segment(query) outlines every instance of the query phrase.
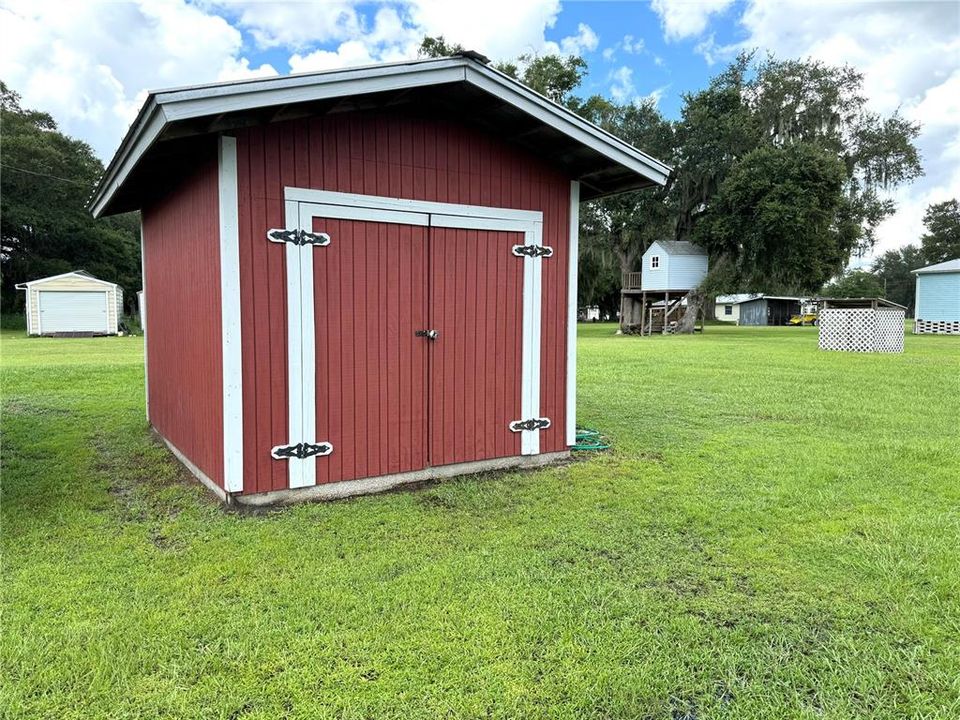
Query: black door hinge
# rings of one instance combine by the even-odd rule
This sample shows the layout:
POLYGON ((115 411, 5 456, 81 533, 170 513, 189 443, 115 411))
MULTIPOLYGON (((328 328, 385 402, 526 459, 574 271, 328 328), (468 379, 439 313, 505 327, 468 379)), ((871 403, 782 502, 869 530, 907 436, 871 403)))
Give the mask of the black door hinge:
POLYGON ((514 432, 520 432, 526 430, 537 430, 549 428, 551 423, 550 418, 529 418, 531 419, 514 421, 509 424, 509 429, 514 432))
POLYGON ((527 256, 532 258, 543 257, 551 257, 553 254, 553 249, 548 246, 532 245, 514 245, 512 248, 512 254, 519 257, 527 256))
POLYGON ((333 450, 333 446, 329 443, 308 443, 303 442, 293 445, 286 445, 274 447, 271 452, 271 456, 276 459, 293 459, 291 458, 304 459, 316 456, 325 456, 331 454, 333 450))
POLYGON ((267 239, 272 242, 281 243, 291 243, 297 246, 303 246, 310 245, 322 247, 330 244, 330 236, 325 233, 316 233, 307 231, 300 229, 270 229, 267 233, 267 239))

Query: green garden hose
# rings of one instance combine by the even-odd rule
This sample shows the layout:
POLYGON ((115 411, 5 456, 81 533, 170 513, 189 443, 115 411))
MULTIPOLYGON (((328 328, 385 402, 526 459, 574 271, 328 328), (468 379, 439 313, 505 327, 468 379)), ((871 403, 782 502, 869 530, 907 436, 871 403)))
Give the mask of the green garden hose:
POLYGON ((600 451, 609 449, 611 445, 608 438, 596 430, 588 428, 582 428, 578 427, 576 433, 576 444, 571 447, 572 451, 600 451))

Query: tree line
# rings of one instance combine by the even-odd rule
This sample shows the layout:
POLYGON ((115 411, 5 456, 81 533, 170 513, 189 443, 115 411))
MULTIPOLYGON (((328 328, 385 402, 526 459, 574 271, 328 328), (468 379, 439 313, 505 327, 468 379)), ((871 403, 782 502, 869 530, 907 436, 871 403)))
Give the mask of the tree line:
POLYGON ((954 259, 960 258, 960 203, 956 198, 944 202, 928 205, 923 221, 926 229, 918 244, 909 244, 901 248, 887 251, 877 257, 868 269, 858 269, 849 271, 825 286, 822 291, 823 295, 833 297, 884 297, 908 308, 908 316, 913 316, 915 301, 915 276, 912 271, 920 268, 954 259))
MULTIPOLYGON (((526 54, 493 67, 675 168, 664 187, 590 201, 581 210, 580 305, 598 305, 606 315, 617 312, 622 273, 635 270, 644 251, 656 239, 691 240, 705 249, 711 259, 706 281, 688 297, 690 330, 698 308, 710 313, 713 294, 743 292, 813 295, 845 270, 852 256, 874 247, 876 228, 896 210, 888 191, 923 174, 915 141, 920 128, 897 113, 884 117, 867 110, 862 75, 850 67, 834 67, 812 60, 785 60, 741 54, 698 92, 685 94, 679 120, 667 120, 652 100, 618 103, 597 94, 583 99, 577 93, 588 68, 582 57, 526 54)), ((93 220, 85 205, 104 168, 87 144, 61 134, 50 115, 21 107, 19 96, 0 82, 3 143, 0 229, 3 312, 22 310, 23 295, 14 290, 15 283, 80 268, 125 287, 128 303, 141 286, 137 214, 93 220)), ((873 273, 886 272, 888 295, 903 282, 902 268, 918 259, 921 249, 907 247, 878 257, 873 273)), ((422 57, 442 57, 464 50, 440 37, 426 37, 419 50, 422 57)), ((931 209, 936 224, 944 213, 931 209)))
MULTIPOLYGON (((656 239, 692 240, 709 254, 710 269, 701 286, 689 294, 684 330, 691 331, 698 311, 712 309, 715 294, 762 291, 773 294, 814 294, 845 269, 854 254, 868 252, 875 244, 877 226, 896 210, 887 192, 922 175, 921 159, 914 143, 920 128, 897 113, 884 117, 868 110, 861 73, 850 67, 835 67, 813 60, 783 60, 744 53, 710 81, 706 89, 684 95, 680 120, 666 120, 652 100, 618 103, 597 95, 584 99, 575 93, 588 69, 583 58, 527 55, 493 66, 675 168, 664 187, 589 202, 581 211, 580 305, 598 305, 606 315, 617 312, 622 273, 633 271, 644 251, 656 239)), ((434 58, 463 50, 439 37, 424 39, 420 54, 434 58)))
POLYGON ((0 164, 0 301, 5 314, 23 312, 24 294, 15 289, 16 284, 42 277, 83 269, 102 279, 118 283, 124 288, 127 309, 132 310, 136 301, 135 291, 141 288, 140 272, 139 217, 134 213, 94 221, 85 205, 104 169, 88 144, 62 134, 50 114, 22 108, 19 95, 0 81, 0 133, 3 137, 0 164))

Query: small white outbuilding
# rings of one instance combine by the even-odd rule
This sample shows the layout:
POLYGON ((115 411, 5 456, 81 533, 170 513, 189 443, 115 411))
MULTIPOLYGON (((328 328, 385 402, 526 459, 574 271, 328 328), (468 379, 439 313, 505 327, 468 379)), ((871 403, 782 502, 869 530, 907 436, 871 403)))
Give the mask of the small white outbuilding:
POLYGON ((26 292, 26 309, 27 331, 29 335, 50 335, 69 334, 92 335, 117 335, 122 310, 123 292, 119 285, 95 277, 82 270, 41 278, 15 286, 26 292))
POLYGON ((851 352, 883 352, 898 353, 904 350, 905 307, 882 298, 818 298, 820 309, 818 315, 820 349, 851 352))

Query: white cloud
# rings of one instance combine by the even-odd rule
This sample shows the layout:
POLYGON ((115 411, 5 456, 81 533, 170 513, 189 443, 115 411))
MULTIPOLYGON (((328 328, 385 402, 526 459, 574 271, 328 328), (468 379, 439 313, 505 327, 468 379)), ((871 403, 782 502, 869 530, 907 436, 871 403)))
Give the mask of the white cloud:
POLYGON ((652 0, 651 7, 659 15, 664 33, 664 37, 668 40, 679 40, 701 35, 706 29, 711 16, 723 12, 732 4, 734 0, 652 0))
POLYGON ((3 35, 0 45, 0 76, 23 97, 23 105, 50 112, 67 133, 88 141, 101 158, 110 157, 146 95, 146 90, 271 72, 269 65, 251 69, 247 60, 241 57, 242 34, 223 19, 185 2, 72 3, 61 5, 23 0, 11 0, 0 9, 0 25, 3 35))
POLYGON ((892 197, 898 204, 898 212, 879 227, 877 253, 917 241, 922 233, 922 216, 927 204, 960 196, 960 35, 957 31, 957 9, 954 3, 926 2, 828 2, 824 0, 751 0, 740 21, 748 36, 739 46, 704 48, 715 58, 741 48, 759 48, 775 52, 780 57, 810 57, 834 64, 850 64, 864 73, 864 89, 871 109, 887 115, 899 109, 905 117, 923 124, 918 144, 924 159, 925 176, 910 186, 899 189, 892 197))
POLYGON ((694 52, 702 56, 708 65, 712 66, 720 60, 729 60, 736 54, 735 49, 727 46, 718 46, 715 40, 715 35, 711 34, 698 43, 694 48, 694 52))
POLYGON ((638 54, 644 51, 645 47, 645 43, 643 39, 637 39, 630 35, 625 35, 621 44, 622 49, 629 54, 638 54))
POLYGON ((413 28, 407 27, 396 10, 391 7, 382 7, 376 12, 372 29, 358 37, 343 42, 334 50, 319 49, 304 55, 297 53, 288 58, 291 72, 316 71, 414 58, 422 38, 422 33, 413 28))
POLYGON ((655 105, 659 104, 669 88, 668 85, 657 88, 645 95, 640 95, 636 87, 633 76, 633 69, 627 66, 622 66, 608 75, 608 79, 611 83, 609 90, 610 96, 619 103, 638 103, 651 102, 655 105))
POLYGON ((642 54, 645 50, 645 41, 641 38, 636 38, 632 35, 624 35, 622 40, 617 42, 614 46, 610 47, 604 49, 602 54, 605 60, 610 61, 614 59, 617 52, 621 50, 628 54, 642 54))
POLYGON ((271 64, 263 64, 255 68, 251 67, 248 58, 231 58, 226 59, 223 65, 217 75, 217 81, 227 81, 251 78, 269 77, 278 75, 277 70, 271 64))
POLYGON ((275 2, 260 0, 210 0, 207 7, 225 12, 242 28, 248 31, 260 48, 284 47, 297 50, 323 43, 358 37, 364 30, 362 17, 357 11, 355 2, 332 0, 321 2, 275 2))
POLYGON ((669 84, 655 89, 641 98, 641 101, 652 102, 653 105, 659 105, 660 102, 665 95, 667 90, 669 89, 669 84))
POLYGON ((354 0, 330 0, 319 3, 291 2, 242 2, 238 0, 130 0, 126 2, 37 2, 33 0, 4 0, 0 12, 0 77, 23 96, 23 105, 51 112, 66 133, 87 140, 102 159, 109 159, 150 89, 276 74, 278 69, 269 63, 255 64, 245 52, 244 38, 259 48, 288 49, 291 70, 304 71, 415 57, 423 35, 438 35, 496 58, 512 58, 524 52, 542 53, 557 48, 569 53, 596 50, 599 40, 589 25, 580 25, 576 34, 551 44, 544 35, 554 24, 560 9, 559 0, 488 0, 483 5, 467 6, 445 0, 420 0, 374 5, 375 10, 354 0))
POLYGON ((289 58, 290 70, 295 73, 324 70, 368 64, 375 62, 369 51, 368 46, 359 40, 352 40, 343 43, 334 51, 318 50, 303 56, 295 54, 289 58))
POLYGON ((610 74, 610 78, 612 83, 609 89, 613 99, 620 103, 632 101, 636 98, 637 94, 636 88, 633 81, 633 70, 627 66, 622 66, 610 74))
POLYGON ((553 26, 560 11, 560 0, 485 0, 481 3, 469 4, 447 0, 412 0, 408 12, 410 24, 426 35, 442 35, 449 41, 459 43, 467 48, 476 50, 493 58, 512 58, 523 53, 545 51, 545 29, 553 26))
POLYGON ((597 49, 599 43, 599 39, 597 35, 590 26, 579 22, 577 35, 563 38, 560 43, 560 50, 563 55, 575 55, 580 56, 587 52, 591 52, 597 49))

